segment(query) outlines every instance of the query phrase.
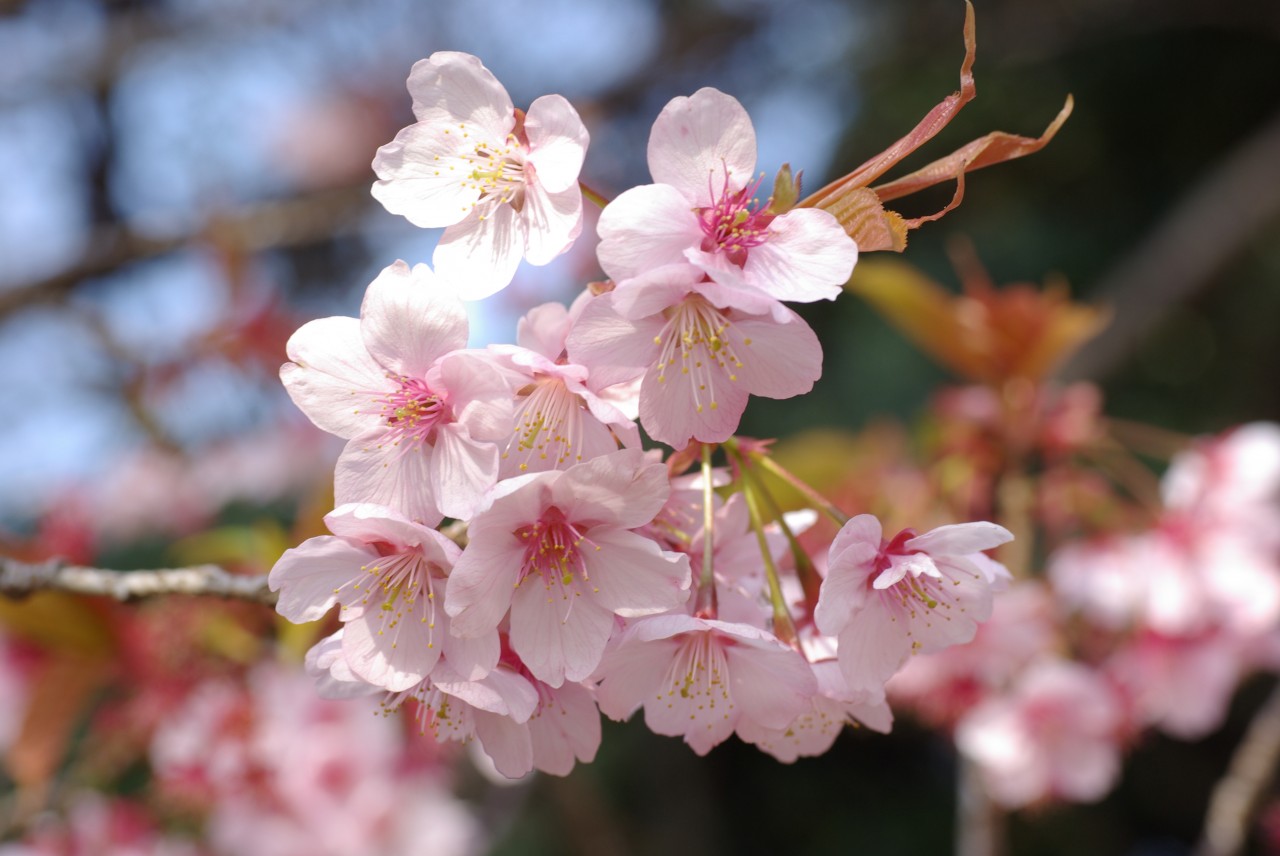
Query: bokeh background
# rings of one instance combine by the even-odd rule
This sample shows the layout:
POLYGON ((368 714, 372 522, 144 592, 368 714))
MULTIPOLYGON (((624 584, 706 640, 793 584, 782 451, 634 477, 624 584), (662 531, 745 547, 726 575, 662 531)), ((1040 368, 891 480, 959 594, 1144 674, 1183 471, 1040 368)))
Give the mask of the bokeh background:
MULTIPOLYGON (((790 162, 814 189, 888 146, 957 85, 964 6, 959 0, 787 0, 491 0, 485 4, 428 0, 0 0, 0 536, 12 550, 85 556, 113 568, 169 565, 194 555, 229 561, 291 543, 290 526, 319 507, 338 449, 294 411, 276 377, 288 334, 311 317, 356 313, 363 288, 390 260, 429 261, 435 236, 387 213, 369 197, 372 152, 412 119, 404 81, 412 62, 439 49, 477 53, 521 105, 553 91, 573 101, 593 135, 583 179, 609 196, 649 179, 643 156, 650 123, 669 98, 711 85, 739 97, 756 123, 763 171, 790 162)), ((1110 413, 1194 434, 1280 414, 1280 5, 1269 0, 977 0, 977 98, 910 167, 994 129, 1038 135, 1071 92, 1076 112, 1044 152, 972 175, 959 210, 913 233, 904 259, 955 286, 947 249, 967 239, 997 282, 1065 280, 1079 298, 1112 306, 1111 328, 1060 372, 1101 383, 1110 413)), ((955 765, 950 744, 902 720, 891 737, 847 733, 827 756, 786 767, 735 742, 703 759, 636 724, 608 724, 599 760, 563 780, 537 778, 489 805, 497 853, 944 853, 951 847, 955 765)), ((1138 747, 1118 790, 1097 807, 1050 809, 1013 818, 1015 853, 1189 853, 1211 784, 1267 685, 1245 685, 1224 731, 1198 744, 1155 738, 1138 747)), ((812 395, 792 402, 752 402, 743 432, 777 437, 820 426, 857 429, 884 417, 911 419, 949 375, 849 294, 834 304, 801 308, 825 344, 825 374, 812 395)), ((512 340, 516 318, 536 302, 569 297, 598 274, 589 240, 545 269, 525 266, 501 297, 472 306, 473 345, 512 340)), ((905 203, 908 215, 940 209, 952 192, 947 186, 905 203)))

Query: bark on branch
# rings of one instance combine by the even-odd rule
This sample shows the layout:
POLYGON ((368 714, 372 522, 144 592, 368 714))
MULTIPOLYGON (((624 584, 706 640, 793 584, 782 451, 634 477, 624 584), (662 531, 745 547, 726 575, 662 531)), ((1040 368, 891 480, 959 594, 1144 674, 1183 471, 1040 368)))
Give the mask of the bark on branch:
POLYGON ((244 600, 274 606, 277 595, 268 589, 266 575, 245 576, 232 574, 217 565, 202 565, 182 568, 126 571, 118 571, 68 564, 56 559, 38 563, 28 563, 0 556, 0 595, 11 597, 24 597, 42 590, 56 590, 78 594, 109 597, 122 602, 168 594, 204 595, 244 600))

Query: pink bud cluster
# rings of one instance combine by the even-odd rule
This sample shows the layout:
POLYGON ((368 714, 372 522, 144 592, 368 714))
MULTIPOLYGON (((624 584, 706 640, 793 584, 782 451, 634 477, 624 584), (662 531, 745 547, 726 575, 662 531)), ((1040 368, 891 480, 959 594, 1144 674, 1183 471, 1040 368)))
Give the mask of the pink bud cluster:
POLYGON ((408 80, 417 120, 377 153, 375 197, 420 227, 446 227, 430 267, 395 262, 368 286, 359 317, 312 320, 290 338, 282 379, 294 401, 317 426, 348 441, 334 474, 337 508, 324 519, 330 532, 286 552, 270 574, 282 615, 296 622, 316 621, 337 606, 340 629, 311 649, 307 666, 327 697, 376 696, 387 710, 405 707, 438 741, 477 741, 501 773, 515 778, 535 769, 562 775, 598 751, 601 712, 620 720, 643 708, 647 726, 705 753, 733 733, 784 760, 824 752, 848 721, 888 730, 885 684, 915 653, 931 653, 971 639, 1008 574, 984 553, 1013 537, 994 523, 972 523, 890 535, 869 515, 852 519, 816 563, 791 551, 801 521, 759 511, 766 498, 733 436, 751 394, 782 400, 807 392, 821 374, 822 349, 812 329, 780 301, 835 299, 854 268, 858 249, 832 215, 816 209, 779 210, 759 198, 754 128, 737 100, 712 88, 675 99, 662 110, 649 134, 648 159, 654 183, 623 192, 600 215, 598 261, 610 279, 572 303, 536 306, 520 321, 516 344, 470 350, 463 300, 486 296, 510 283, 522 258, 540 265, 567 250, 583 229, 579 176, 589 136, 575 110, 560 96, 544 96, 523 113, 478 59, 439 52, 416 64, 408 80), (697 476, 641 447, 637 419, 649 437, 704 461, 697 476), (733 473, 712 469, 708 444, 726 443, 733 473))

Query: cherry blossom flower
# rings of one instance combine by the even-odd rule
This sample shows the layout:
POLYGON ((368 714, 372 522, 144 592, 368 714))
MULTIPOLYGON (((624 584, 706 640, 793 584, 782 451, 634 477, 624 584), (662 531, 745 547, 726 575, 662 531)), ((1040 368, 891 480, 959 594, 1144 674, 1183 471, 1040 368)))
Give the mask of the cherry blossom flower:
POLYGON ((370 502, 388 506, 430 526, 443 518, 470 516, 486 490, 497 481, 499 465, 498 443, 511 434, 511 391, 501 373, 481 354, 459 351, 466 346, 468 327, 464 309, 425 265, 410 266, 398 261, 382 271, 367 289, 359 319, 334 317, 308 322, 291 337, 286 348, 291 361, 281 368, 281 377, 294 402, 317 426, 350 441, 339 460, 335 478, 336 503, 370 502))
POLYGON ((709 443, 723 441, 734 434, 750 394, 783 400, 807 392, 821 374, 821 347, 814 333, 800 317, 771 298, 738 292, 703 279, 700 271, 687 265, 670 265, 619 285, 617 289, 591 300, 566 341, 570 361, 589 367, 594 385, 609 386, 641 377, 639 417, 650 437, 679 449, 691 439, 709 443))
POLYGON ((857 257, 857 246, 831 214, 816 208, 795 209, 779 216, 755 198, 761 180, 753 178, 756 159, 756 136, 747 113, 736 99, 712 88, 702 88, 691 96, 672 99, 654 122, 648 145, 648 163, 655 183, 625 191, 603 210, 598 227, 601 242, 597 252, 602 267, 614 281, 628 280, 667 263, 689 262, 724 286, 757 289, 777 299, 804 302, 835 298, 852 273, 857 257))
POLYGON ((352 672, 365 681, 391 691, 404 691, 428 677, 443 654, 453 671, 468 679, 479 679, 498 663, 499 643, 496 631, 468 640, 449 633, 449 619, 443 605, 446 578, 461 552, 457 545, 438 532, 411 521, 388 508, 363 503, 341 506, 324 518, 333 536, 317 536, 286 552, 270 572, 269 585, 281 593, 276 609, 289 620, 301 623, 318 620, 336 603, 342 604, 343 656, 352 672))
POLYGON ((654 541, 627 530, 644 525, 660 510, 669 492, 665 465, 646 461, 638 450, 624 450, 559 471, 533 474, 502 482, 495 490, 491 505, 471 519, 468 546, 453 569, 447 588, 446 609, 453 619, 452 632, 466 637, 490 634, 511 608, 510 645, 534 676, 554 687, 588 677, 599 662, 615 624, 615 616, 632 617, 659 613, 685 602, 692 578, 687 557, 663 551, 654 541))
MULTIPOLYGON (((565 341, 576 313, 558 303, 547 303, 533 308, 517 325, 517 346, 497 345, 489 347, 512 373, 511 386, 516 390, 515 431, 502 452, 500 477, 507 478, 525 473, 559 469, 618 450, 619 441, 630 447, 640 447, 639 433, 634 421, 619 408, 617 397, 590 389, 588 368, 570 363, 565 354, 565 341)), ((580 313, 582 300, 574 304, 580 313)))
POLYGON ((372 165, 379 178, 372 193, 391 213, 403 215, 418 227, 447 227, 432 257, 439 273, 450 280, 463 300, 486 297, 509 284, 522 257, 536 265, 545 264, 570 247, 582 228, 582 197, 577 181, 590 136, 575 110, 561 95, 536 98, 526 114, 515 109, 506 90, 475 56, 454 52, 438 52, 414 65, 407 82, 417 121, 379 149, 372 165))
POLYGON ((1025 673, 1010 695, 988 700, 959 722, 956 738, 960 751, 977 764, 987 793, 1005 807, 1016 808, 1054 798, 1088 802, 1101 798, 1112 786, 1120 771, 1120 742, 1125 726, 1123 707, 1114 689, 1090 669, 1073 662, 1050 659, 1038 662, 1025 673))
POLYGON ((1259 422, 1243 425, 1181 453, 1174 458, 1162 481, 1162 495, 1167 508, 1208 522, 1252 529, 1257 536, 1280 548, 1280 424, 1259 422))
POLYGON ((266 662, 249 672, 247 686, 222 679, 201 684, 180 709, 160 726, 152 742, 150 762, 170 799, 189 794, 191 806, 209 810, 203 837, 214 854, 260 853, 269 856, 323 853, 332 856, 353 856, 373 852, 391 854, 429 852, 459 856, 484 851, 480 826, 467 808, 449 793, 443 770, 428 754, 410 755, 400 723, 383 716, 376 698, 332 702, 317 697, 307 675, 266 662))
POLYGON ((838 658, 850 690, 882 698, 884 683, 915 653, 929 653, 972 640, 979 622, 987 619, 991 612, 993 588, 1008 579, 1008 571, 979 552, 1010 541, 1013 536, 1004 528, 987 521, 943 526, 921 535, 907 528, 891 539, 883 539, 880 522, 871 515, 858 515, 843 526, 830 547, 827 576, 823 582, 814 618, 821 633, 838 636, 838 658))
POLYGON ((818 684, 804 657, 765 630, 743 624, 672 614, 639 619, 630 625, 602 661, 596 676, 602 680, 596 694, 601 711, 615 720, 625 719, 643 705, 646 725, 657 734, 682 737, 698 755, 704 755, 735 732, 754 735, 753 729, 782 729, 807 710, 818 684))

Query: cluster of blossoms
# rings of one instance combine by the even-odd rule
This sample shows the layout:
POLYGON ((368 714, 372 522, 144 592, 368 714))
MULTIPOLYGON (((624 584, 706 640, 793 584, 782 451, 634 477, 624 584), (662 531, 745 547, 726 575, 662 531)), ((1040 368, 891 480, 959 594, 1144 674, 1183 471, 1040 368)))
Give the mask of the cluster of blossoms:
POLYGON ((1179 739, 1200 739, 1220 727, 1240 679, 1255 671, 1275 671, 1280 649, 1280 426, 1256 422, 1203 441, 1176 456, 1163 477, 1160 509, 1151 524, 1134 532, 1069 541, 1050 555, 1047 580, 1016 582, 1002 596, 970 645, 950 649, 936 658, 916 658, 889 683, 889 697, 935 727, 954 732, 959 750, 978 766, 987 794, 1011 809, 1053 800, 1092 801, 1104 796, 1119 778, 1124 750, 1150 726, 1179 739))
POLYGON ((524 113, 476 57, 440 52, 416 64, 408 80, 417 120, 377 153, 375 197, 420 227, 446 227, 430 266, 395 262, 368 285, 359 316, 310 321, 291 338, 281 377, 294 401, 318 427, 347 440, 335 474, 336 509, 324 519, 330 532, 286 552, 269 576, 282 615, 296 622, 316 621, 337 605, 340 629, 311 649, 307 666, 327 697, 378 696, 386 710, 408 706, 422 729, 442 741, 478 741, 501 773, 514 778, 536 769, 559 775, 594 757, 600 738, 599 712, 621 720, 643 707, 647 726, 704 753, 733 734, 785 760, 826 751, 847 721, 888 730, 885 683, 914 655, 971 640, 1008 573, 984 553, 1012 538, 998 525, 982 522, 887 534, 870 515, 847 520, 825 555, 808 556, 794 538, 807 519, 781 514, 758 475, 773 463, 763 445, 734 437, 750 394, 783 400, 807 392, 821 374, 822 352, 813 330, 781 301, 834 300, 854 268, 858 247, 828 212, 759 199, 754 128, 740 103, 712 88, 670 101, 654 123, 647 148, 652 184, 631 189, 603 207, 597 258, 607 277, 569 305, 535 306, 519 323, 515 344, 470 350, 463 300, 481 298, 509 284, 521 259, 541 265, 568 249, 582 230, 583 193, 578 180, 589 136, 572 105, 559 96, 540 97, 524 113), (636 418, 648 436, 676 451, 642 450, 636 418), (712 452, 720 443, 730 467, 712 467, 712 452))

